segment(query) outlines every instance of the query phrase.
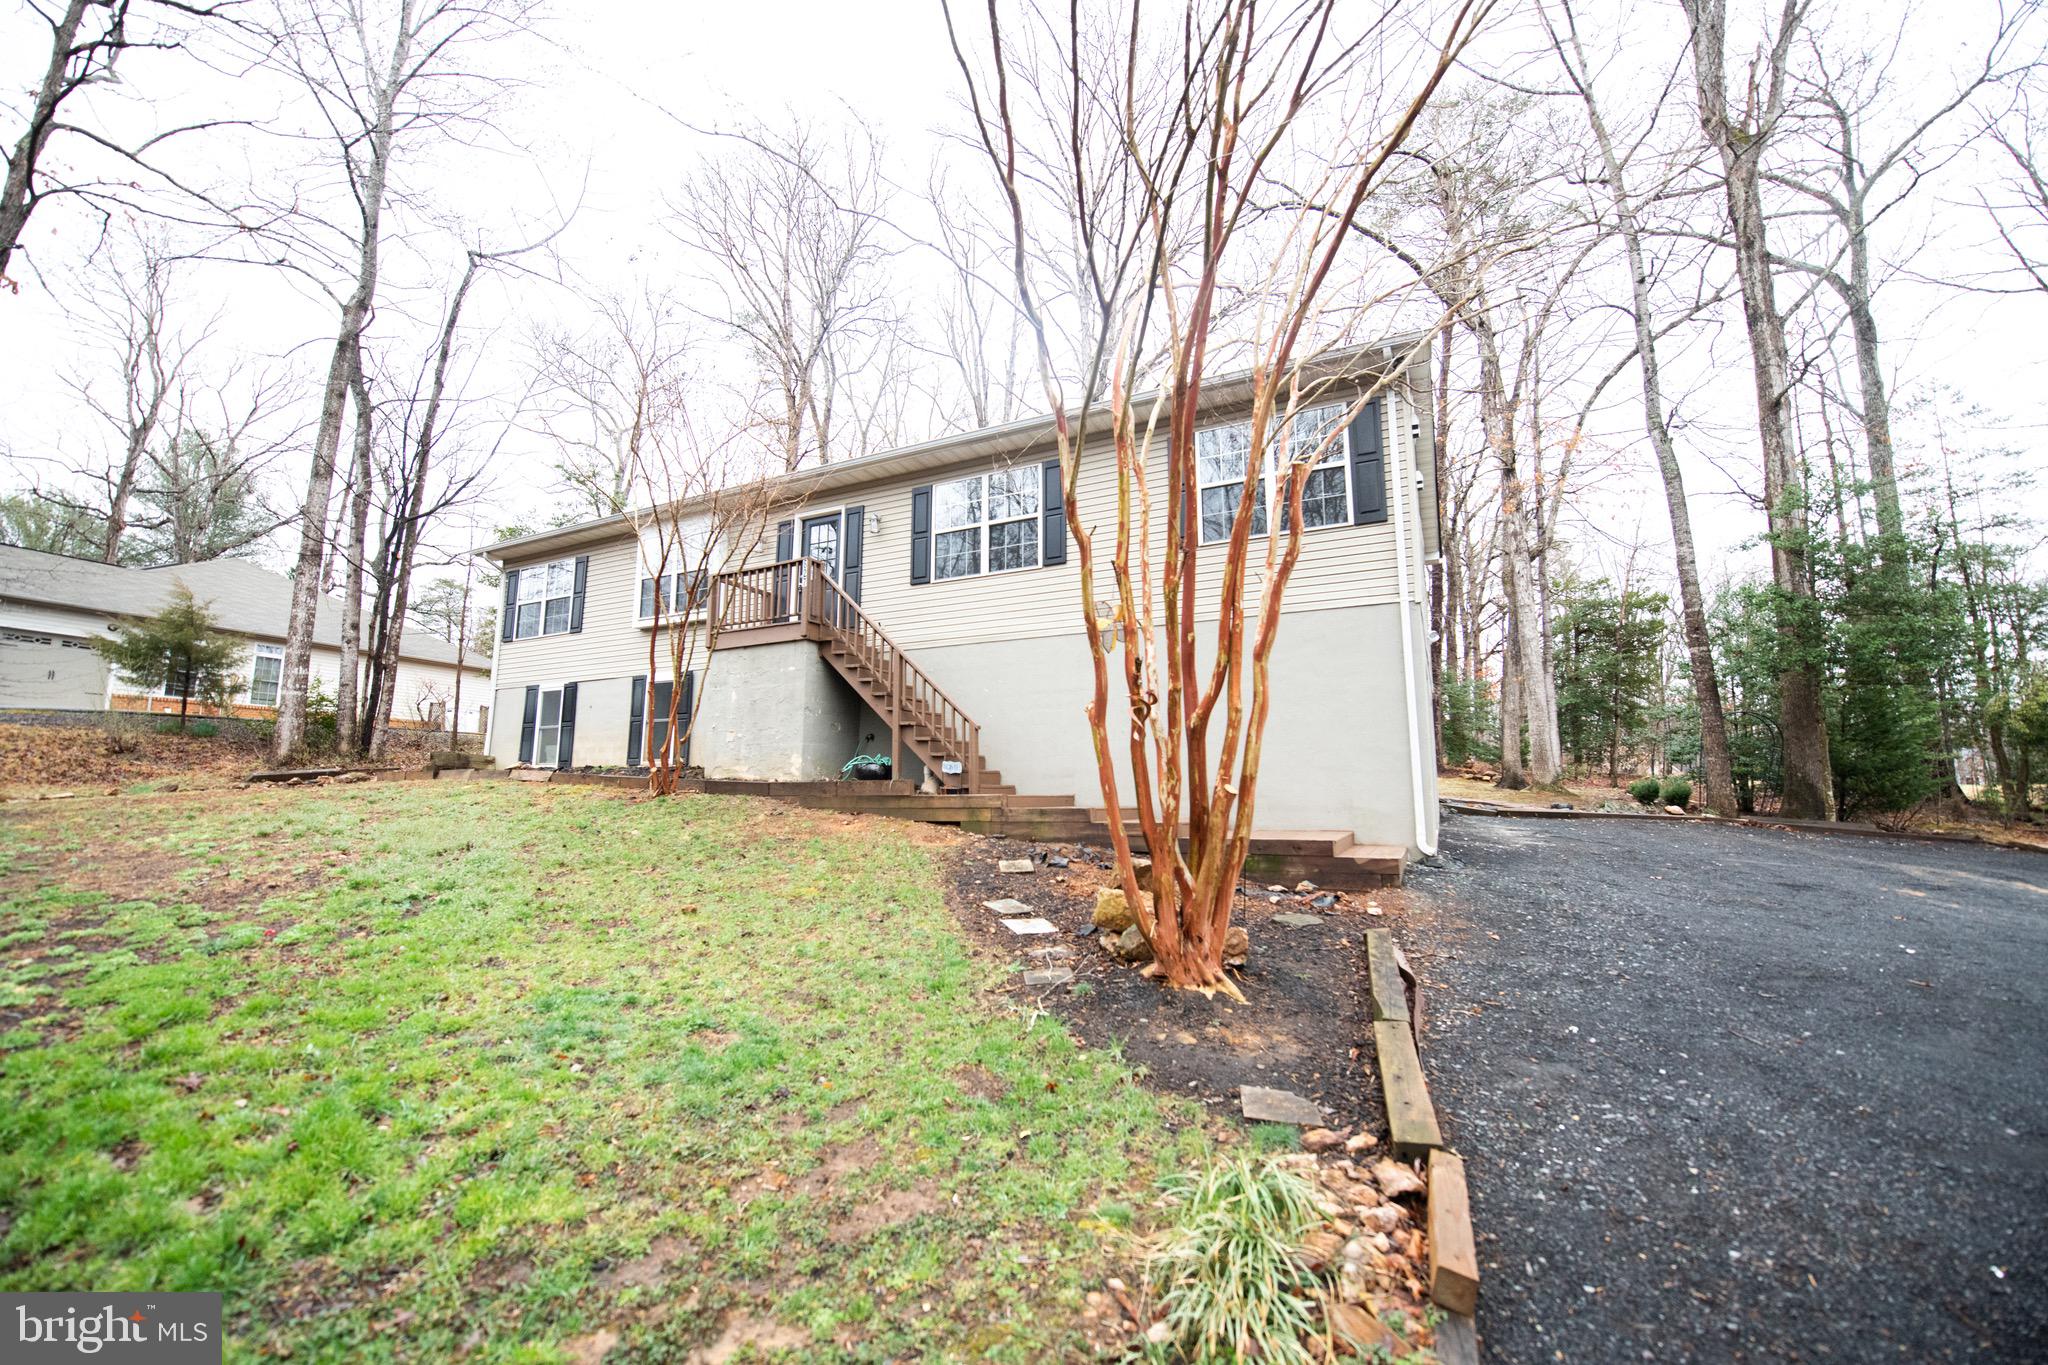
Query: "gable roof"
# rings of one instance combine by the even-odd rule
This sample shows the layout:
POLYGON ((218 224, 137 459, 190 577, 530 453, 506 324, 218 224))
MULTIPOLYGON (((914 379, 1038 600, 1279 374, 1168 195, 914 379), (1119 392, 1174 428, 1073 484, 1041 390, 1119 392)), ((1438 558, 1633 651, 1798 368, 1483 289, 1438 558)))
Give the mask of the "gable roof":
MULTIPOLYGON (((777 499, 802 497, 900 475, 942 468, 975 458, 1049 455, 1055 446, 1054 422, 1048 415, 1036 414, 1001 425, 952 434, 908 446, 809 467, 762 481, 777 490, 777 499)), ((1341 383, 1387 372, 1398 363, 1427 366, 1431 331, 1398 334, 1381 341, 1331 351, 1301 363, 1301 375, 1307 383, 1341 383)), ((652 509, 637 509, 514 537, 480 547, 479 553, 499 562, 596 543, 644 524, 652 509)), ((1205 379, 1199 409, 1205 415, 1251 401, 1254 375, 1248 370, 1205 379)), ((1091 423, 1107 416, 1107 405, 1100 405, 1088 415, 1091 423)), ((710 498, 686 499, 674 505, 680 511, 710 498)), ((1141 394, 1132 401, 1142 404, 1157 395, 1141 394)), ((1083 416, 1078 411, 1068 414, 1072 422, 1083 416)))
MULTIPOLYGON (((0 544, 0 597, 36 605, 62 607, 110 616, 142 617, 161 609, 180 580, 208 608, 224 631, 249 638, 283 641, 289 617, 292 580, 244 561, 227 559, 149 569, 125 567, 0 544)), ((453 666, 457 660, 456 646, 424 630, 412 629, 401 635, 400 658, 453 666)), ((340 600, 322 595, 318 601, 314 638, 316 646, 340 648, 340 600)), ((490 659, 471 652, 463 667, 488 671, 490 659)))

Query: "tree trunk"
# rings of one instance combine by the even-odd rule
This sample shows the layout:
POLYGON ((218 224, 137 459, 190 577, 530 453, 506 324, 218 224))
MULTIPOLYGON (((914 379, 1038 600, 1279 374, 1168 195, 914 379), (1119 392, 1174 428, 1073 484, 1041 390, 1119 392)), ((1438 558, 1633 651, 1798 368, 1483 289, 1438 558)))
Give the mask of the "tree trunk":
POLYGON ((69 0, 62 16, 54 23, 51 56, 37 91, 34 106, 23 134, 14 147, 8 163, 4 189, 0 189, 0 280, 6 279, 12 254, 19 242, 34 206, 33 171, 55 128, 58 105, 64 97, 65 75, 82 19, 93 0, 69 0))
POLYGON ((1590 88, 1583 51, 1578 51, 1578 68, 1574 73, 1604 165, 1606 183, 1616 211, 1616 227, 1624 243, 1632 290, 1632 310, 1643 396, 1645 424, 1662 476, 1679 588, 1682 626, 1700 723, 1706 809, 1726 818, 1737 814, 1729 736, 1711 644, 1683 475, 1665 412, 1647 262, 1624 167, 1590 88))
POLYGON ((294 571, 274 749, 280 762, 303 747, 310 666, 322 563, 327 545, 327 520, 343 414, 357 353, 376 293, 380 260, 381 211, 392 148, 394 99, 405 78, 411 35, 409 26, 402 26, 374 112, 374 127, 358 197, 361 215, 358 270, 353 289, 344 304, 324 391, 307 492, 301 515, 301 539, 294 571))
POLYGON ((1737 128, 1728 111, 1724 68, 1725 0, 1683 0, 1689 18, 1702 126, 1723 165, 1725 195, 1751 350, 1775 583, 1781 593, 1780 646, 1786 662, 1778 680, 1783 767, 1781 810, 1786 817, 1831 820, 1836 810, 1822 693, 1820 617, 1811 579, 1804 487, 1790 441, 1785 413, 1791 390, 1790 365, 1782 317, 1777 309, 1758 168, 1771 125, 1782 111, 1783 66, 1802 14, 1799 0, 1786 0, 1766 73, 1770 87, 1757 128, 1737 128))
POLYGON ((1530 785, 1523 759, 1524 696, 1519 655, 1520 650, 1519 635, 1514 622, 1515 607, 1510 601, 1503 630, 1499 716, 1500 752, 1500 770, 1497 785, 1504 789, 1519 790, 1530 785))
POLYGON ((338 749, 344 754, 362 752, 359 701, 361 666, 362 599, 372 479, 372 412, 359 348, 352 366, 350 382, 356 415, 350 497, 350 519, 344 549, 344 578, 341 611, 340 672, 336 696, 338 749))

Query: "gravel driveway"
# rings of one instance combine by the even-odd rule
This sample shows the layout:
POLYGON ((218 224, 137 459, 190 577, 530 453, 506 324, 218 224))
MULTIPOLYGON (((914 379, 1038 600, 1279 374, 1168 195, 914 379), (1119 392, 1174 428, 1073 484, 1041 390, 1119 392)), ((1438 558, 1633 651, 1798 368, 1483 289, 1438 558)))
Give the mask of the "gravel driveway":
POLYGON ((1445 868, 1412 877, 1407 949, 1424 979, 1428 1014, 1423 1054, 1448 1137, 1470 1164, 1483 1279, 1479 1324, 1488 1360, 1500 1362, 2048 1360, 2048 856, 1983 848, 1710 826, 1449 816, 1444 825, 1445 868))

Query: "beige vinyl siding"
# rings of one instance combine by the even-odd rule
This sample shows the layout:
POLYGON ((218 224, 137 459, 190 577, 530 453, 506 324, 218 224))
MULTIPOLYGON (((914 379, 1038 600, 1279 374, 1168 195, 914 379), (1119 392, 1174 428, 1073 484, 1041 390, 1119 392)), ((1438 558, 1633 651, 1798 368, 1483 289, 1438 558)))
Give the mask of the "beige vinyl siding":
MULTIPOLYGON (((1073 633, 1080 631, 1079 556, 1070 537, 1066 564, 912 585, 909 581, 912 489, 995 467, 984 457, 949 467, 821 494, 810 504, 791 504, 773 513, 749 564, 766 564, 775 558, 774 523, 856 506, 881 523, 864 537, 862 606, 905 650, 1073 633)), ((1410 417, 1397 386, 1381 405, 1390 515, 1386 523, 1364 526, 1346 524, 1305 531, 1285 601, 1289 613, 1393 603, 1399 595, 1393 508, 1407 512, 1411 601, 1422 579, 1423 537, 1414 519, 1417 509, 1410 417)), ((633 676, 647 672, 649 629, 638 623, 639 538, 628 528, 612 540, 590 546, 583 631, 499 642, 496 672, 498 688, 633 676)), ((1081 518, 1095 536, 1098 596, 1110 597, 1117 508, 1114 461, 1105 442, 1091 442, 1082 459, 1079 495, 1081 518)), ((1217 610, 1224 550, 1217 544, 1198 550, 1197 614, 1212 620, 1217 610)), ((1164 510, 1155 499, 1165 480, 1164 453, 1156 451, 1148 464, 1154 504, 1155 565, 1164 544, 1164 510)), ((1036 466, 1053 455, 1049 439, 1003 463, 1036 466)), ((524 569, 563 556, 544 553, 507 562, 507 569, 524 569)), ((1264 541, 1254 540, 1250 560, 1254 573, 1263 567, 1264 541)), ((668 674, 664 646, 655 674, 668 674)))
MULTIPOLYGON (((863 551, 863 608, 905 649, 1038 637, 1081 631, 1080 562, 1070 533, 1067 564, 915 584, 910 583, 912 489, 996 467, 984 458, 855 490, 836 490, 816 505, 782 508, 774 519, 796 519, 853 505, 881 518, 880 530, 867 534, 863 551)), ((1385 604, 1397 600, 1395 533, 1391 518, 1383 525, 1342 525, 1305 531, 1286 597, 1287 612, 1385 604)), ((1107 444, 1091 442, 1082 459, 1078 502, 1082 519, 1094 536, 1097 594, 1106 599, 1115 593, 1111 568, 1117 512, 1116 468, 1107 444)), ((1382 404, 1382 430, 1391 503, 1396 478, 1411 478, 1400 490, 1400 505, 1413 514, 1414 497, 1407 439, 1394 439, 1405 426, 1391 401, 1382 404)), ((1225 549, 1219 544, 1198 550, 1197 615, 1213 619, 1217 611, 1225 549)), ((1154 491, 1155 566, 1164 546, 1164 510, 1157 496, 1165 481, 1164 453, 1156 452, 1148 463, 1149 485, 1154 491)), ((1002 463, 1036 466, 1053 455, 1049 444, 1002 463)), ((1408 535, 1412 572, 1419 572, 1420 537, 1411 523, 1408 535)), ((764 564, 774 558, 773 530, 751 562, 764 564)), ((1263 565, 1264 541, 1253 541, 1250 563, 1255 572, 1263 565)))

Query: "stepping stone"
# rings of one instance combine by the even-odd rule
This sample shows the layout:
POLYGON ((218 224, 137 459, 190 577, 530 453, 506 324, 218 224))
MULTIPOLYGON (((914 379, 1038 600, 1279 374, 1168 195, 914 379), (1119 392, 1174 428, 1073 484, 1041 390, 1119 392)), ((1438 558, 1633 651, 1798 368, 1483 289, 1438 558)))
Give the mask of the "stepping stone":
POLYGON ((1075 973, 1069 968, 1050 968, 1041 970, 1028 971, 1023 974, 1024 985, 1036 987, 1056 986, 1073 980, 1075 973))
POLYGON ((1008 874, 1013 873, 1035 873, 1036 865, 1031 859, 1025 858, 1019 859, 1001 859, 998 863, 999 872, 1008 874))
POLYGON ((1012 897, 982 902, 985 908, 1001 916, 1028 916, 1032 914, 1032 908, 1012 897))
POLYGON ((1311 914, 1289 912, 1273 915, 1272 922, 1290 927, 1303 928, 1318 925, 1323 922, 1322 918, 1311 914))
POLYGON ((1240 1087, 1240 1105, 1243 1116, 1248 1120, 1292 1124, 1304 1127, 1320 1127, 1326 1122, 1321 1107, 1305 1097, 1283 1090, 1248 1085, 1240 1087))
POLYGON ((1028 918, 1006 918, 1001 921, 1013 934, 1022 936, 1051 934, 1057 932, 1056 926, 1043 918, 1030 917, 1028 918))
POLYGON ((1041 960, 1072 958, 1075 949, 1067 945, 1061 944, 1027 951, 1027 956, 1041 960))

